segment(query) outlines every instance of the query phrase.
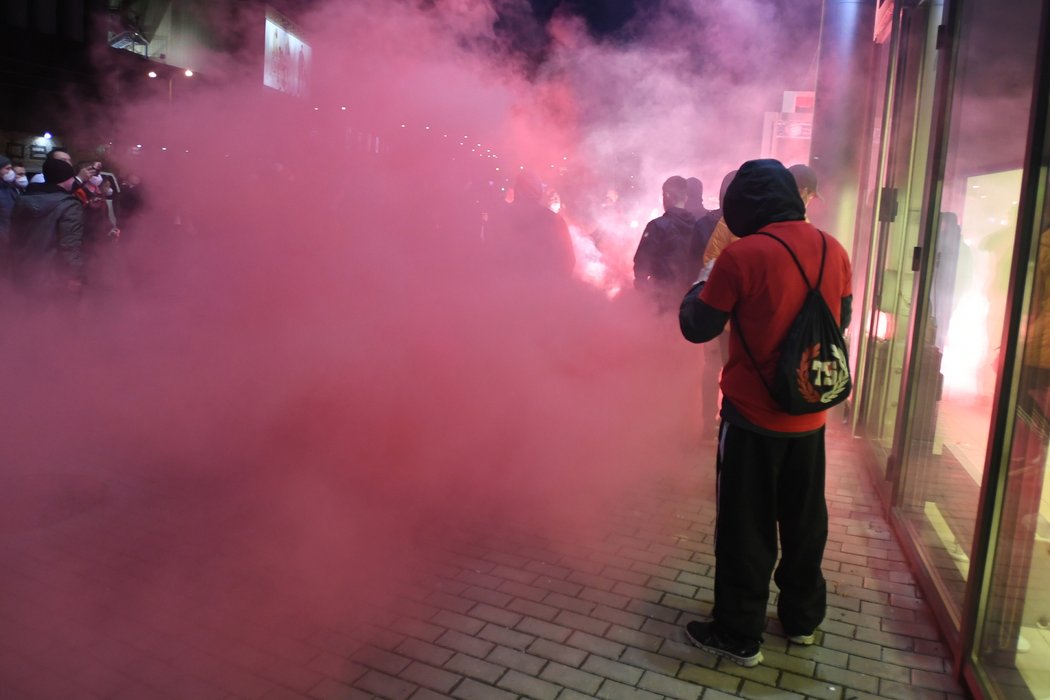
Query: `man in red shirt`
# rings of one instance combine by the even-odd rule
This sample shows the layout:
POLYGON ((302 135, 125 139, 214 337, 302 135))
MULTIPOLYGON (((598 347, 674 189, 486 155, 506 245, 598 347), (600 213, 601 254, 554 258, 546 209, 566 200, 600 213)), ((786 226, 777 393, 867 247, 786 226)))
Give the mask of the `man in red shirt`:
POLYGON ((680 310, 680 327, 686 339, 697 344, 715 339, 732 316, 729 352, 720 383, 723 395, 717 459, 717 493, 715 599, 711 622, 689 621, 685 633, 693 644, 749 667, 762 661, 761 646, 771 573, 779 589, 777 611, 785 633, 793 643, 810 645, 826 611, 826 584, 820 567, 829 527, 824 491, 825 473, 824 429, 826 412, 793 415, 783 411, 762 382, 771 383, 782 339, 801 308, 809 287, 786 250, 774 238, 750 235, 764 230, 783 240, 797 256, 810 282, 820 279, 820 291, 842 329, 848 325, 851 306, 851 266, 843 245, 805 221, 805 208, 792 174, 777 160, 765 159, 744 163, 726 192, 723 211, 727 226, 740 240, 725 249, 713 264, 705 281, 698 281, 683 299, 680 310), (820 276, 823 241, 828 245, 824 270, 820 276), (778 528, 782 555, 775 572, 778 528), (741 332, 754 358, 749 357, 740 339, 741 332))

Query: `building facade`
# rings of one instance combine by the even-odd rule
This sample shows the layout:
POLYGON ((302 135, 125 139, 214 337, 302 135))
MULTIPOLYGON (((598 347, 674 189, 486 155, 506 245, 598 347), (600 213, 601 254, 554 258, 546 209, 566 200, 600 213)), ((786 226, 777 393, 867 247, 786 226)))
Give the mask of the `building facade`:
POLYGON ((1030 0, 876 0, 863 6, 827 0, 820 63, 814 131, 814 164, 840 188, 828 227, 844 227, 855 262, 853 349, 856 389, 847 418, 868 449, 871 467, 888 513, 954 656, 956 670, 977 698, 1050 698, 1050 480, 1046 475, 1050 434, 1050 201, 1046 193, 1050 160, 1050 48, 1047 3, 1030 0), (868 89, 838 87, 836 74, 864 60, 868 89), (842 119, 844 95, 869 116, 852 120, 842 119), (849 65, 844 67, 842 44, 849 44, 849 65), (840 143, 858 144, 856 149, 831 148, 840 143))

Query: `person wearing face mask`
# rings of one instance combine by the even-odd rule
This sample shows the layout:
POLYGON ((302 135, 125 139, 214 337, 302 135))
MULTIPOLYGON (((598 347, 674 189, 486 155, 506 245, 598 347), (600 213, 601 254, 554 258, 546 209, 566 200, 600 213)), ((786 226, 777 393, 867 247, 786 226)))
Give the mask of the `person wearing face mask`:
POLYGON ((4 156, 0 156, 0 259, 6 257, 9 238, 10 220, 16 202, 20 195, 20 191, 15 182, 17 178, 11 160, 4 156))
POLYGON ((12 166, 16 176, 15 179, 15 184, 19 191, 23 191, 27 188, 29 181, 25 166, 20 164, 13 164, 12 166))
POLYGON ((73 166, 63 160, 49 158, 43 165, 44 183, 31 185, 17 201, 12 213, 10 235, 12 275, 16 287, 33 297, 54 297, 66 293, 78 294, 83 286, 83 262, 84 206, 71 192, 74 186, 75 172, 73 166))

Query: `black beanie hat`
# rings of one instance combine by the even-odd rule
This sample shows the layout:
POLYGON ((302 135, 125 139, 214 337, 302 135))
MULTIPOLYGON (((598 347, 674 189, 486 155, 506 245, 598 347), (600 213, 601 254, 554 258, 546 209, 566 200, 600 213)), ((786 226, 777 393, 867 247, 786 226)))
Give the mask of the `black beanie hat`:
POLYGON ((44 161, 42 170, 45 182, 51 184, 58 184, 66 181, 75 176, 75 172, 73 166, 64 161, 51 158, 44 161))

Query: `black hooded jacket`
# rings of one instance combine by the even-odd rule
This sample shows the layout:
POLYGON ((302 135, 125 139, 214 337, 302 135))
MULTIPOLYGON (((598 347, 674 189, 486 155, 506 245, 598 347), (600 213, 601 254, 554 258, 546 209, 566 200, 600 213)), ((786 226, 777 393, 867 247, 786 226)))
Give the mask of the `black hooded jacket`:
POLYGON ((633 259, 635 288, 659 296, 669 294, 670 307, 672 311, 680 295, 696 278, 700 264, 700 257, 695 257, 693 240, 696 220, 693 214, 684 208, 669 207, 663 215, 648 222, 633 259))
POLYGON ((727 189, 723 210, 723 215, 730 230, 739 238, 753 234, 770 223, 805 220, 805 206, 798 191, 797 185, 791 173, 778 161, 770 159, 747 161, 739 170, 727 189))
MULTIPOLYGON (((727 188, 723 202, 722 213, 731 232, 741 238, 754 234, 769 224, 805 220, 805 207, 793 176, 779 161, 772 159, 756 159, 743 164, 727 188)), ((700 282, 691 288, 682 301, 679 318, 683 335, 692 342, 706 342, 720 334, 729 318, 729 314, 713 308, 699 299, 700 282)), ((842 300, 840 324, 844 329, 849 323, 851 314, 851 296, 842 300)))

